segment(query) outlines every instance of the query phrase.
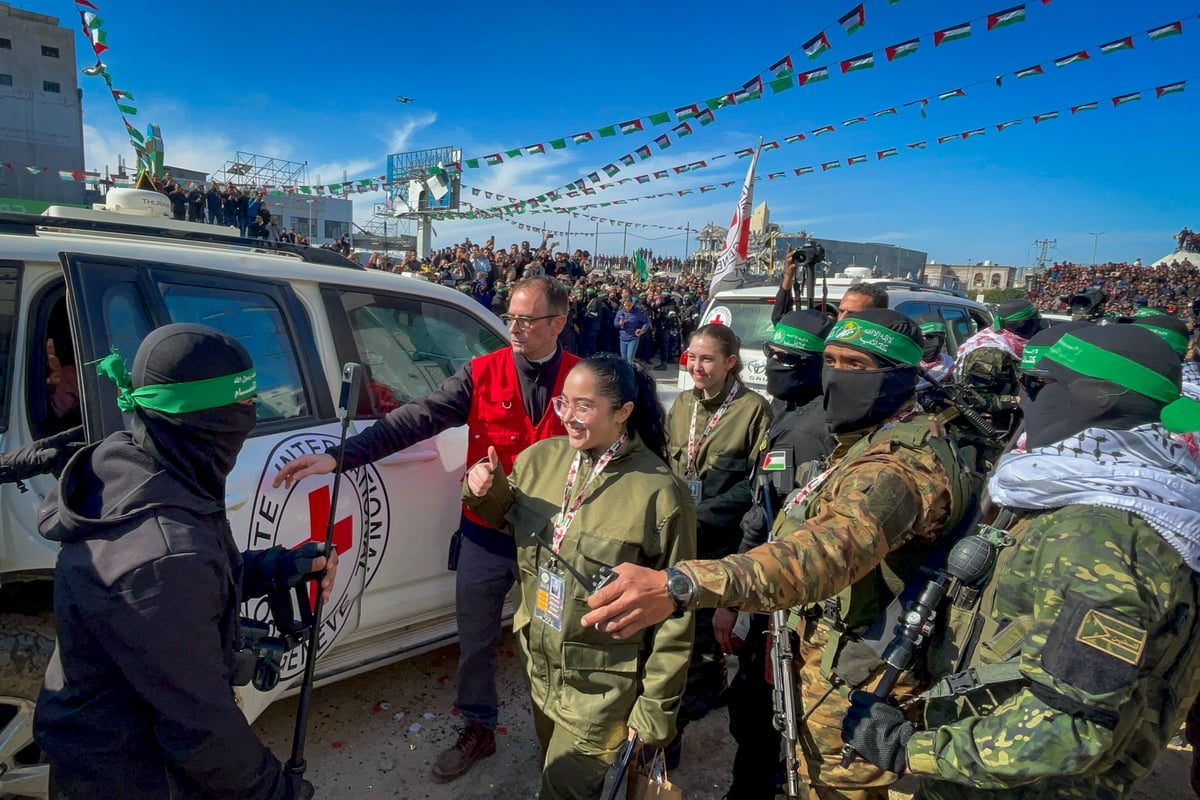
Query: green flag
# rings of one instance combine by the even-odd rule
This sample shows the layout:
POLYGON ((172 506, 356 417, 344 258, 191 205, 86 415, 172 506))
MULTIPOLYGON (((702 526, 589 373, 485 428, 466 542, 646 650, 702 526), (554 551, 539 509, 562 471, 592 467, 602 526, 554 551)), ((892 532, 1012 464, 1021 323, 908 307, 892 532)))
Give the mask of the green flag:
POLYGON ((648 277, 648 272, 642 249, 635 250, 634 259, 634 267, 642 280, 646 280, 648 277))

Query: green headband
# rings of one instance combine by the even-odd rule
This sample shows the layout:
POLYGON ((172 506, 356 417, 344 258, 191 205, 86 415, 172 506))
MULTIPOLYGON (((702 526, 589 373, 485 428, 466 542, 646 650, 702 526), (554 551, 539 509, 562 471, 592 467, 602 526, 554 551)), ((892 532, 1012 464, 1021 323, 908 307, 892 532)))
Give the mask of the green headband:
POLYGON ((1172 381, 1160 374, 1132 360, 1067 334, 1045 352, 1042 357, 1085 376, 1124 386, 1139 394, 1167 404, 1159 416, 1164 427, 1175 433, 1187 433, 1200 430, 1200 402, 1184 397, 1172 381))
POLYGON ((97 373, 112 380, 118 387, 118 406, 124 413, 131 413, 137 407, 170 414, 178 414, 205 410, 231 404, 257 395, 256 370, 252 368, 240 373, 190 382, 148 385, 134 389, 124 361, 115 348, 110 355, 97 362, 97 373))
POLYGON ((997 316, 994 321, 993 326, 995 331, 999 332, 1004 323, 1015 322, 1031 318, 1039 314, 1035 306, 1029 305, 1006 316, 997 316))
MULTIPOLYGON (((1172 348, 1176 353, 1182 357, 1186 354, 1188 343, 1187 337, 1176 331, 1161 327, 1145 322, 1138 322, 1134 325, 1147 329, 1163 338, 1172 348)), ((1162 316, 1160 313, 1154 316, 1162 316)))
POLYGON ((771 344, 793 349, 816 353, 820 353, 823 349, 825 340, 820 337, 801 329, 780 323, 775 326, 770 340, 771 344))
POLYGON ((1132 315, 1133 318, 1138 318, 1150 316, 1159 316, 1164 315, 1167 313, 1156 308, 1146 307, 1140 307, 1132 315))
POLYGON ((1019 370, 1026 371, 1034 369, 1037 363, 1049 348, 1049 345, 1030 345, 1026 344, 1023 350, 1019 370))
POLYGON ((921 332, 926 335, 935 334, 946 334, 945 324, 940 321, 930 321, 920 325, 921 332))
POLYGON ((831 344, 847 345, 860 348, 910 366, 916 366, 922 362, 923 348, 905 334, 860 318, 846 318, 835 324, 826 341, 826 345, 831 344))

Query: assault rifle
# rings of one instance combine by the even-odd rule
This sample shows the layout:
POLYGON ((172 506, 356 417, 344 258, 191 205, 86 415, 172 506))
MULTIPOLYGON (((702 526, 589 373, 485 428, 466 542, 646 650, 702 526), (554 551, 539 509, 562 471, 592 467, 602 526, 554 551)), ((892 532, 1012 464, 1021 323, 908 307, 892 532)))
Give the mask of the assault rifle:
MULTIPOLYGON (((786 751, 785 787, 787 797, 800 798, 799 766, 796 751, 799 735, 799 719, 793 668, 794 653, 792 643, 792 633, 788 626, 789 609, 776 609, 771 615, 770 622, 771 649, 770 659, 773 675, 773 699, 774 711, 773 724, 783 737, 786 751)), ((762 506, 769 526, 774 524, 774 512, 769 479, 760 473, 758 483, 762 506)))

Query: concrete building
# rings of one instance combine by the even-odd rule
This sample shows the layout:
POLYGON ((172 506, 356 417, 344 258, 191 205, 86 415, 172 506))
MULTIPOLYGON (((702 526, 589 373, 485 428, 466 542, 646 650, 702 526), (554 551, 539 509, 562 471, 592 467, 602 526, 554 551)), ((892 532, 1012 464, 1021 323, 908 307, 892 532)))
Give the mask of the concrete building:
POLYGON ((84 164, 81 100, 77 77, 74 28, 63 27, 56 17, 25 11, 0 1, 0 165, 0 181, 0 206, 13 206, 29 200, 38 203, 85 203, 85 183, 69 175, 83 176, 84 164), (69 174, 65 180, 59 172, 69 174))
POLYGON ((729 228, 710 223, 702 228, 697 236, 698 246, 692 257, 702 269, 711 269, 722 251, 729 228))
POLYGON ((977 293, 991 290, 1012 288, 1017 267, 996 265, 989 261, 984 261, 971 265, 949 265, 959 279, 962 285, 962 290, 973 298, 977 293))
MULTIPOLYGON (((831 276, 843 273, 850 267, 869 268, 873 277, 891 277, 896 279, 923 280, 928 256, 926 252, 907 249, 885 243, 864 243, 829 239, 818 236, 814 237, 825 249, 827 270, 831 276)), ((776 262, 781 263, 789 247, 798 247, 804 244, 804 236, 800 234, 780 234, 775 238, 776 262)))

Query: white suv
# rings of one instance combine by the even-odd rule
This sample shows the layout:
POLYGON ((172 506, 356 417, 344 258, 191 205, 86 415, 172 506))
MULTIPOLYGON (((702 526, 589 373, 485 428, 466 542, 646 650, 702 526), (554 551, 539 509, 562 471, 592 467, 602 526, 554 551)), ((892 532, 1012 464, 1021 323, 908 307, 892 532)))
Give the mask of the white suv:
MULTIPOLYGON (((773 284, 721 291, 709 300, 701 320, 701 325, 713 322, 729 325, 741 341, 742 379, 749 387, 766 394, 765 357, 761 346, 771 337, 773 331, 772 314, 778 287, 773 284)), ((910 282, 884 279, 868 279, 861 282, 872 283, 888 291, 889 307, 911 317, 926 313, 940 314, 948 325, 947 349, 953 356, 958 345, 981 328, 992 324, 992 314, 985 305, 967 299, 951 291, 910 282)), ((836 307, 847 290, 858 281, 832 279, 827 282, 827 301, 829 306, 836 307)), ((691 390, 693 383, 682 354, 677 383, 679 391, 691 390)), ((822 297, 822 286, 818 284, 815 298, 819 307, 822 297)))
MULTIPOLYGON (((402 402, 429 393, 467 361, 507 344, 507 332, 494 315, 459 292, 430 283, 361 268, 329 251, 241 239, 230 229, 102 210, 52 208, 43 216, 0 214, 0 451, 10 451, 82 419, 89 442, 126 427, 111 384, 86 365, 117 349, 129 363, 149 330, 173 321, 209 324, 237 338, 252 355, 259 379, 258 422, 228 479, 226 500, 232 529, 243 550, 322 539, 330 511, 332 476, 312 477, 288 489, 270 487, 279 466, 303 453, 322 452, 337 439, 335 404, 343 362, 357 361, 368 369, 351 434, 402 402), (81 404, 75 420, 57 416, 46 387, 48 339, 65 367, 77 370, 81 404)), ((459 493, 466 452, 466 428, 452 429, 347 475, 339 495, 333 535, 342 563, 324 621, 316 680, 330 682, 443 644, 454 639, 454 578, 446 568, 448 538, 459 523, 459 493)), ((46 796, 46 773, 30 736, 32 708, 54 640, 48 593, 57 547, 37 534, 35 509, 53 486, 53 477, 0 486, 0 794, 46 796)), ((303 667, 303 648, 287 655, 279 687, 267 694, 246 686, 238 692, 250 720, 283 694, 296 689, 303 667)), ((247 604, 247 616, 268 620, 266 601, 247 604)), ((123 197, 155 204, 157 195, 123 197)))

